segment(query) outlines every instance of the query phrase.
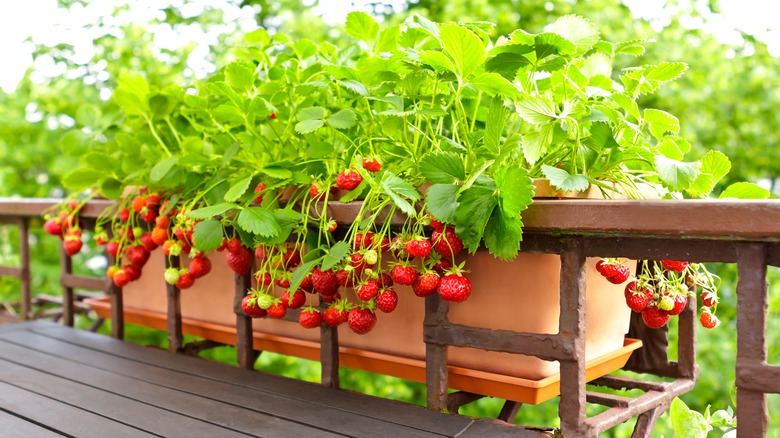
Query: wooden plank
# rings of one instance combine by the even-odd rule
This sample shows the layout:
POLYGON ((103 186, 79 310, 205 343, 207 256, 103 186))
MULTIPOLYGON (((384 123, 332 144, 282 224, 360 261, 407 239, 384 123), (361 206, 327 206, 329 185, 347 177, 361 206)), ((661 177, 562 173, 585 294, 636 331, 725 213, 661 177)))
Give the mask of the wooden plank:
MULTIPOLYGON (((71 436, 82 438, 97 438, 114 437, 119 438, 150 437, 154 436, 136 428, 129 426, 65 403, 4 383, 0 381, 0 409, 12 413, 29 422, 38 424, 71 436)), ((37 432, 23 438, 46 436, 37 432)), ((0 427, 3 434, 16 429, 0 427)), ((0 425, 5 424, 0 419, 0 425)))
POLYGON ((171 369, 215 380, 227 382, 260 390, 284 394, 289 397, 308 401, 320 405, 358 413, 365 416, 399 424, 408 425, 424 430, 446 435, 455 435, 470 423, 470 419, 442 414, 404 403, 342 391, 333 391, 308 382, 260 373, 255 377, 243 370, 225 365, 192 358, 168 355, 138 345, 122 343, 107 337, 87 332, 72 330, 42 321, 36 332, 74 344, 133 360, 171 369))
POLYGON ((537 431, 525 429, 517 426, 514 426, 495 420, 482 419, 484 420, 473 420, 471 424, 457 436, 459 438, 548 438, 553 435, 537 431))
POLYGON ((0 410, 0 429, 4 438, 27 438, 31 437, 40 438, 59 437, 63 436, 23 419, 0 410))
MULTIPOLYGON (((155 407, 166 414, 156 414, 167 418, 166 425, 154 424, 155 429, 145 429, 168 436, 175 435, 182 430, 196 428, 199 432, 212 434, 202 436, 255 436, 260 431, 267 437, 299 436, 303 437, 326 436, 339 436, 330 433, 280 418, 266 415, 237 406, 224 403, 218 403, 211 399, 137 380, 60 358, 51 356, 6 342, 4 338, 0 345, 0 358, 27 368, 30 373, 44 373, 70 380, 74 383, 84 382, 82 386, 98 388, 107 394, 125 398, 123 403, 114 402, 104 408, 109 409, 130 402, 147 405, 149 409, 155 407)), ((174 372, 167 377, 174 380, 179 377, 174 372)), ((138 419, 130 419, 133 423, 138 419)))
POLYGON ((0 366, 3 370, 1 377, 5 382, 11 383, 20 388, 79 407, 92 413, 124 423, 133 425, 144 431, 163 436, 177 436, 183 430, 188 430, 188 436, 197 436, 205 438, 218 436, 243 437, 247 435, 217 427, 205 422, 158 408, 118 395, 59 377, 8 361, 0 358, 0 366))
MULTIPOLYGON (((362 436, 389 437, 428 437, 432 434, 406 426, 365 417, 341 410, 324 407, 305 401, 289 398, 283 395, 271 394, 232 384, 207 379, 120 358, 104 353, 76 346, 37 334, 26 332, 21 332, 0 337, 2 341, 9 342, 55 356, 144 382, 184 392, 185 396, 193 394, 255 411, 260 414, 270 415, 344 434, 362 436)), ((229 421, 236 423, 243 421, 242 417, 253 414, 246 413, 229 421)), ((231 414, 219 412, 220 418, 231 414)))

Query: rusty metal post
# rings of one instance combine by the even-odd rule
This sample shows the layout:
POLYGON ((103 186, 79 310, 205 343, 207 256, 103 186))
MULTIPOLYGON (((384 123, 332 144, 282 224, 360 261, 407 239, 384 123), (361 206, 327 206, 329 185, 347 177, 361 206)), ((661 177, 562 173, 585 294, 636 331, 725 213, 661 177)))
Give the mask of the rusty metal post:
POLYGON ((29 221, 25 218, 19 218, 18 222, 19 236, 20 260, 21 300, 21 319, 26 320, 31 317, 32 305, 31 280, 30 261, 29 230, 29 221))
POLYGON ((246 369, 253 369, 257 356, 253 348, 253 341, 252 318, 244 314, 241 307, 241 303, 251 286, 251 274, 243 275, 235 274, 235 281, 234 312, 236 316, 236 332, 237 338, 236 342, 237 352, 237 358, 239 367, 246 369))
POLYGON ((74 323, 74 293, 73 288, 67 285, 63 281, 63 277, 68 274, 72 274, 72 259, 65 251, 63 245, 60 245, 60 266, 61 270, 60 279, 63 291, 62 295, 63 323, 67 326, 73 327, 74 323))
MULTIPOLYGON (((168 348, 170 352, 178 352, 182 351, 183 343, 183 334, 181 308, 181 291, 175 284, 171 285, 166 282, 167 308, 167 327, 169 346, 168 348)), ((169 256, 165 258, 165 269, 172 268, 179 269, 181 264, 181 260, 180 256, 169 256)))
POLYGON ((689 299, 685 309, 679 316, 678 329, 678 350, 677 377, 691 379, 695 381, 698 379, 698 367, 696 361, 696 311, 697 299, 694 297, 689 299))
MULTIPOLYGON (((766 276, 767 266, 766 249, 763 245, 755 243, 745 243, 737 246, 738 277, 737 290, 737 376, 743 367, 758 366, 765 364, 767 359, 766 324, 767 320, 767 283, 766 276)), ((740 387, 740 382, 738 378, 737 383, 737 409, 738 421, 737 432, 740 437, 766 437, 768 428, 768 411, 765 393, 740 387)))
POLYGON ((572 345, 573 356, 569 359, 560 361, 561 391, 559 410, 559 414, 562 436, 567 437, 591 437, 586 421, 585 336, 585 259, 582 241, 578 238, 573 238, 567 244, 565 250, 561 256, 560 291, 560 304, 559 335, 568 343, 572 345))
MULTIPOLYGON (((436 344, 426 342, 426 373, 427 407, 434 410, 443 411, 447 409, 448 378, 447 357, 447 345, 436 344)), ((437 293, 425 298, 425 313, 423 329, 424 333, 428 331, 428 327, 447 323, 448 317, 449 303, 441 299, 437 293)))
MULTIPOLYGON (((326 387, 335 388, 340 388, 339 373, 339 350, 338 327, 332 327, 322 322, 320 326, 320 351, 321 373, 321 384, 326 387)), ((327 304, 320 300, 319 307, 321 311, 327 308, 327 304)))

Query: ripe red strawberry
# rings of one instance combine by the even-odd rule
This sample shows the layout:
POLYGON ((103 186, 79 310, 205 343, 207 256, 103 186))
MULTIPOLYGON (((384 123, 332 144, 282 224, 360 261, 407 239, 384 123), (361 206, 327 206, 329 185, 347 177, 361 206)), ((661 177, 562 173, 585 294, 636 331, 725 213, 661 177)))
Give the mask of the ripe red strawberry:
POLYGON ((158 245, 163 245, 168 238, 168 229, 156 227, 152 229, 151 238, 154 243, 158 245))
POLYGON ((126 265, 122 266, 122 268, 129 276, 131 281, 134 281, 141 277, 141 268, 138 267, 131 264, 126 265))
POLYGON ((713 314, 708 310, 703 310, 700 316, 700 322, 703 327, 710 329, 717 327, 720 323, 719 319, 713 314))
POLYGON ((256 283, 257 281, 258 286, 267 286, 271 285, 272 281, 272 279, 270 274, 271 273, 258 271, 255 275, 256 283))
POLYGON ((405 249, 406 253, 410 255, 421 259, 425 259, 430 254, 432 246, 431 242, 426 238, 417 236, 418 237, 408 240, 405 245, 405 249))
POLYGON ((130 214, 130 210, 129 210, 125 208, 121 210, 120 209, 119 216, 120 221, 125 222, 126 222, 129 220, 130 214))
POLYGON ((350 191, 354 189, 359 186, 363 179, 360 173, 349 169, 347 169, 342 171, 337 175, 336 180, 336 185, 339 189, 344 190, 350 191))
POLYGON ((353 267, 355 272, 359 274, 363 272, 367 266, 364 260, 364 255, 360 253, 354 253, 350 255, 350 266, 353 267))
POLYGON ((63 230, 59 218, 52 218, 47 220, 44 224, 44 229, 48 234, 53 235, 60 236, 63 230))
POLYGON ((702 304, 706 307, 713 307, 717 305, 719 301, 719 297, 716 293, 711 291, 706 290, 701 293, 702 304))
POLYGON ((302 280, 299 286, 299 289, 304 291, 307 292, 312 292, 313 290, 313 281, 311 275, 306 275, 302 280))
POLYGON ((146 207, 150 208, 154 208, 158 207, 162 199, 160 195, 158 194, 150 194, 146 196, 145 201, 144 203, 146 207))
POLYGON ((470 296, 472 287, 470 281, 457 270, 455 271, 449 271, 440 280, 438 288, 438 292, 443 300, 455 302, 463 302, 470 296))
POLYGON ((265 245, 260 245, 256 247, 254 252, 255 256, 261 264, 268 260, 268 258, 270 254, 269 250, 267 249, 265 245))
POLYGON ((146 233, 141 236, 140 240, 143 247, 147 252, 151 252, 155 250, 159 245, 153 241, 152 235, 150 233, 146 233))
POLYGON ((398 284, 405 285, 412 285, 416 280, 418 275, 414 267, 404 263, 400 263, 393 266, 391 270, 391 276, 393 281, 398 284))
POLYGON ((188 267, 190 275, 193 279, 197 279, 202 277, 206 275, 210 272, 212 268, 212 264, 210 260, 204 256, 199 255, 193 258, 190 262, 188 267))
POLYGON ((80 252, 83 245, 81 238, 71 234, 65 236, 63 242, 63 246, 65 251, 68 256, 72 256, 80 252))
POLYGON ((337 293, 331 296, 320 296, 320 299, 322 302, 329 303, 335 302, 342 299, 341 294, 337 293))
POLYGON ((300 312, 299 316, 298 321, 301 326, 305 328, 314 328, 318 327, 322 321, 322 316, 319 311, 313 308, 309 308, 300 312))
POLYGON ((376 297, 376 308, 385 313, 390 313, 394 311, 397 306, 398 302, 398 297, 395 291, 391 289, 384 289, 380 291, 376 297))
POLYGON ((281 299, 283 304, 287 307, 291 309, 297 309, 304 305, 306 301, 306 297, 305 293, 299 290, 291 294, 289 290, 282 293, 281 299))
POLYGON ((383 288, 387 288, 391 287, 395 284, 394 283, 390 274, 383 272, 378 274, 378 278, 377 279, 379 282, 381 287, 383 288))
POLYGON ((654 291, 650 288, 647 287, 643 288, 639 288, 636 281, 632 281, 627 284, 624 291, 627 306, 635 312, 642 312, 652 300, 654 296, 654 291))
POLYGON ((347 321, 348 320, 349 312, 346 310, 335 307, 330 307, 322 311, 322 317, 325 323, 331 327, 335 327, 347 321))
POLYGON ((460 252, 463 248, 463 244, 460 238, 455 233, 454 229, 451 227, 444 227, 442 231, 434 230, 430 239, 433 241, 433 248, 445 258, 452 258, 460 252))
POLYGON ((107 253, 112 257, 116 257, 118 252, 119 247, 119 243, 115 241, 112 241, 107 244, 106 249, 107 253))
POLYGON ((350 266, 336 272, 335 274, 338 285, 345 287, 354 287, 356 283, 358 275, 355 270, 350 266))
POLYGON ((597 263, 597 270, 611 283, 616 284, 620 284, 628 280, 630 273, 629 267, 620 261, 616 260, 599 261, 603 263, 597 263))
POLYGON ((229 240, 228 240, 226 244, 226 247, 227 251, 232 252, 237 252, 243 246, 241 242, 238 238, 233 238, 229 240))
POLYGON ((259 195, 255 197, 255 202, 259 204, 262 203, 265 193, 261 193, 266 189, 266 185, 261 182, 255 187, 254 192, 254 193, 258 194, 259 192, 259 195))
POLYGON ((234 251, 230 251, 230 247, 225 253, 225 258, 227 263, 234 272, 240 275, 245 275, 250 272, 253 260, 253 252, 249 249, 239 244, 238 250, 234 251))
POLYGON ((361 335, 370 332, 373 328, 377 319, 375 314, 371 310, 357 307, 349 311, 348 320, 348 325, 353 332, 361 335))
POLYGON ((131 281, 130 277, 127 272, 122 269, 118 269, 114 274, 112 279, 114 284, 118 287, 123 287, 131 281))
POLYGON ((169 217, 165 216, 159 216, 155 221, 155 225, 157 228, 168 229, 170 225, 170 221, 169 217))
POLYGON ((379 282, 375 279, 369 279, 359 286, 356 293, 359 298, 364 301, 367 301, 376 296, 379 291, 380 287, 379 282))
POLYGON ((329 220, 331 221, 328 221, 326 230, 330 233, 331 233, 335 232, 338 227, 338 223, 333 220, 329 220))
POLYGON ((131 202, 131 207, 136 213, 140 213, 143 208, 144 208, 145 204, 145 199, 144 197, 139 195, 139 196, 134 197, 132 201, 131 202))
POLYGON ((263 317, 267 314, 266 310, 260 308, 257 304, 257 299, 251 294, 247 294, 242 300, 241 307, 244 314, 253 318, 259 318, 263 317))
POLYGON ((653 328, 659 328, 665 326, 669 319, 669 314, 655 306, 647 306, 642 312, 642 318, 644 322, 648 327, 653 328))
POLYGON ((126 249, 125 254, 132 265, 140 268, 144 266, 149 259, 150 253, 144 249, 144 247, 140 245, 136 245, 138 246, 133 246, 126 249))
POLYGON ((686 261, 662 260, 662 264, 663 268, 669 271, 676 272, 683 272, 687 267, 689 263, 686 261))
POLYGON ((320 189, 319 187, 319 183, 315 183, 310 186, 309 193, 311 197, 316 199, 317 198, 322 194, 320 189))
POLYGON ((683 295, 677 295, 673 297, 674 305, 672 309, 666 312, 672 316, 679 315, 685 308, 687 304, 687 296, 683 295))
POLYGON ((313 269, 311 274, 313 285, 313 290, 321 295, 325 297, 333 296, 338 290, 339 284, 334 273, 330 270, 323 271, 315 268, 313 269))
POLYGON ((97 245, 105 245, 108 241, 108 237, 107 233, 103 232, 99 232, 93 236, 94 239, 97 245))
POLYGON ((358 250, 364 249, 368 249, 373 243, 374 239, 374 233, 370 232, 363 233, 358 233, 354 236, 353 241, 353 249, 358 250))
POLYGON ((268 116, 269 119, 272 120, 278 119, 276 118, 278 117, 277 114, 275 112, 271 112, 268 116))
POLYGON ((288 269, 299 265, 301 261, 301 257, 300 253, 297 248, 288 248, 282 257, 283 266, 288 269))
POLYGON ((153 209, 145 207, 144 207, 140 213, 140 217, 147 223, 151 223, 156 221, 157 216, 157 211, 153 209))
POLYGON ((72 211, 79 207, 79 202, 75 199, 68 202, 68 210, 72 211))
POLYGON ((362 160, 362 164, 363 168, 370 172, 378 172, 382 169, 382 164, 375 158, 363 158, 362 160))
POLYGON ((281 278, 277 278, 274 282, 276 285, 282 288, 289 288, 290 284, 289 278, 287 277, 283 277, 281 278))
POLYGON ((267 313, 270 317, 279 319, 283 318, 286 314, 287 309, 281 302, 277 300, 267 309, 267 313))
POLYGON ((440 221, 436 219, 431 216, 430 221, 430 225, 433 229, 442 232, 445 225, 444 222, 440 221))
POLYGON ((183 273, 180 277, 176 284, 176 286, 180 289, 187 289, 193 285, 195 280, 191 275, 190 273, 183 273))
POLYGON ((438 273, 434 271, 426 271, 421 274, 412 286, 413 291, 417 297, 424 297, 432 295, 438 287, 441 279, 438 273))

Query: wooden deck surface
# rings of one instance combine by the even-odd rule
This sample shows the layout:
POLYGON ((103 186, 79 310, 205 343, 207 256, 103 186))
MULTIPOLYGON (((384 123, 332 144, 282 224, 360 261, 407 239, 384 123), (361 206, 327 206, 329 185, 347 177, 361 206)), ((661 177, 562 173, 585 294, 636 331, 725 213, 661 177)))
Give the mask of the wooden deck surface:
POLYGON ((420 407, 341 390, 328 389, 319 385, 177 355, 50 323, 38 321, 0 326, 0 436, 29 438, 54 436, 99 437, 185 436, 190 437, 320 437, 343 436, 366 437, 519 437, 540 438, 548 435, 498 423, 439 413, 420 407))

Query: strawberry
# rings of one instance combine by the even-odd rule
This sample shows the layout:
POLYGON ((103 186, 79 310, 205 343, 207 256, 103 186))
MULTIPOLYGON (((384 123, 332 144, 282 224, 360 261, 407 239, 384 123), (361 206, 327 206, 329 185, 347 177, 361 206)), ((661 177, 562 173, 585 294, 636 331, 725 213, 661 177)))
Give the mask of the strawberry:
POLYGON ((139 196, 134 197, 131 202, 131 207, 136 213, 140 213, 143 208, 144 208, 145 204, 145 199, 144 197, 139 195, 139 196))
POLYGON ((710 329, 717 327, 720 323, 719 319, 708 309, 704 308, 700 316, 700 322, 703 327, 710 329))
POLYGON ((155 227, 165 229, 169 228, 170 224, 170 219, 166 216, 159 216, 155 221, 155 227))
POLYGON ((331 327, 335 327, 347 321, 349 313, 348 310, 340 309, 336 306, 325 309, 322 313, 322 317, 325 323, 331 327))
POLYGON ((652 300, 654 296, 654 292, 651 288, 647 287, 640 288, 635 280, 627 284, 624 291, 626 302, 629 308, 636 312, 640 312, 645 309, 652 300))
POLYGON ((433 252, 426 260, 426 265, 430 266, 435 272, 441 273, 452 268, 452 264, 451 259, 444 258, 436 252, 433 252))
POLYGON ((129 210, 125 208, 119 211, 119 218, 121 222, 126 222, 129 220, 130 214, 130 210, 129 210))
POLYGON ((81 238, 76 236, 72 234, 67 234, 63 241, 63 247, 65 252, 68 256, 72 256, 80 252, 83 245, 81 238))
POLYGON ((206 275, 210 272, 212 268, 212 264, 210 260, 204 256, 200 255, 191 259, 188 267, 190 275, 193 279, 197 279, 202 277, 206 275))
POLYGON ((374 233, 370 232, 363 233, 358 233, 354 236, 353 241, 353 249, 358 250, 364 249, 368 249, 372 244, 374 240, 374 233))
POLYGON ((116 273, 119 269, 117 266, 111 265, 113 266, 109 266, 106 271, 106 275, 108 278, 113 280, 113 278, 116 273))
POLYGON ((157 208, 162 200, 162 197, 158 194, 150 194, 146 196, 145 201, 144 203, 146 207, 151 208, 157 208))
POLYGON ((702 302, 705 307, 713 307, 717 305, 719 301, 719 298, 715 292, 707 290, 704 290, 701 295, 702 302))
POLYGON ((382 164, 375 158, 362 158, 362 167, 368 171, 373 173, 381 171, 382 164))
POLYGON ((276 118, 278 117, 277 114, 275 112, 271 112, 268 116, 269 119, 272 120, 278 119, 276 118))
POLYGON ((155 250, 159 245, 155 243, 150 233, 147 233, 142 235, 140 239, 141 241, 142 246, 147 252, 151 252, 155 250))
POLYGON ((353 332, 360 335, 365 334, 372 330, 377 320, 376 316, 371 310, 363 308, 357 307, 349 311, 348 320, 348 325, 353 332))
POLYGON ((267 261, 270 254, 269 250, 263 245, 260 245, 256 247, 254 252, 255 256, 261 264, 267 261))
POLYGON ((311 274, 313 285, 313 290, 325 297, 332 296, 338 291, 339 285, 335 275, 332 270, 323 271, 315 268, 313 269, 311 274))
POLYGON ((306 301, 306 297, 305 293, 299 290, 291 294, 290 295, 290 291, 286 291, 282 294, 281 299, 283 304, 287 307, 291 309, 297 309, 304 305, 306 301))
POLYGON ((255 202, 259 204, 262 203, 265 194, 263 193, 266 188, 266 185, 261 182, 255 187, 254 192, 256 194, 260 194, 255 197, 255 202))
POLYGON ((232 252, 237 252, 243 246, 241 242, 238 238, 232 238, 226 243, 226 247, 227 251, 232 252))
POLYGON ((107 253, 112 257, 116 257, 118 253, 119 245, 119 243, 115 241, 112 241, 107 244, 106 249, 107 253))
POLYGON ((397 306, 398 302, 398 297, 395 291, 391 289, 385 289, 380 291, 376 297, 376 307, 381 311, 385 313, 390 313, 394 311, 397 306))
POLYGON ((411 266, 405 262, 403 263, 399 263, 393 266, 391 270, 391 276, 393 281, 398 284, 405 285, 412 285, 416 280, 418 275, 415 269, 411 266))
POLYGON ((444 227, 442 231, 434 230, 430 239, 433 241, 433 248, 444 257, 448 258, 452 258, 460 252, 463 248, 463 244, 460 238, 455 233, 454 229, 451 227, 444 227))
POLYGON ((648 327, 653 328, 659 328, 665 326, 669 319, 668 313, 662 310, 655 306, 647 306, 642 312, 642 318, 644 322, 648 327))
POLYGON ((375 279, 370 279, 360 285, 357 290, 357 295, 362 301, 367 301, 376 296, 380 288, 379 282, 375 279))
POLYGON ((360 173, 350 169, 346 169, 341 171, 336 178, 336 186, 340 189, 349 191, 353 190, 360 185, 363 179, 360 173))
POLYGON ((131 281, 134 281, 141 277, 141 268, 131 264, 127 265, 125 265, 121 268, 129 275, 131 281))
POLYGON ((413 291, 417 297, 424 297, 432 295, 435 292, 439 285, 441 278, 437 272, 428 270, 419 275, 419 276, 412 286, 413 291))
POLYGON ((143 267, 149 259, 150 253, 144 249, 144 247, 140 245, 130 247, 125 251, 125 255, 126 255, 131 264, 139 268, 143 267))
POLYGON ((312 183, 309 190, 310 197, 317 199, 322 193, 321 189, 320 191, 319 183, 312 183))
POLYGON ((436 219, 431 216, 430 221, 430 225, 433 229, 442 232, 445 225, 444 222, 440 221, 436 219))
POLYGON ((168 229, 156 227, 152 229, 151 238, 154 243, 158 245, 163 245, 168 238, 168 229))
POLYGON ((470 296, 472 287, 470 282, 462 273, 459 269, 454 269, 456 270, 446 272, 439 282, 438 292, 443 300, 455 302, 463 302, 470 296))
POLYGON ((185 273, 180 275, 180 277, 176 284, 176 286, 180 289, 186 289, 190 287, 194 284, 194 280, 195 280, 191 275, 190 273, 185 273))
POLYGON ((299 265, 301 261, 301 257, 300 253, 297 248, 288 248, 282 257, 283 266, 288 269, 299 265))
POLYGON ((356 273, 355 269, 349 266, 344 269, 337 271, 335 274, 338 285, 345 287, 354 287, 357 279, 358 274, 356 273))
POLYGON ((257 300, 255 296, 251 294, 247 294, 242 300, 241 305, 242 310, 244 314, 253 318, 259 318, 264 317, 267 313, 264 309, 260 308, 257 304, 257 300))
POLYGON ((289 288, 290 284, 289 277, 285 275, 285 276, 275 279, 274 283, 278 286, 282 288, 289 288))
POLYGON ((72 211, 79 207, 79 202, 76 200, 72 200, 68 202, 68 210, 72 211))
POLYGON ((286 314, 287 308, 278 300, 268 308, 267 311, 268 316, 274 318, 279 319, 283 318, 286 314))
POLYGON ((381 287, 383 288, 387 288, 391 287, 395 284, 394 283, 390 274, 382 272, 378 274, 377 280, 379 281, 381 287))
POLYGON ((44 229, 48 234, 52 235, 56 235, 58 236, 62 234, 63 229, 59 218, 52 218, 47 220, 44 224, 44 229))
POLYGON ((319 326, 322 321, 322 316, 319 311, 313 308, 308 308, 300 312, 299 316, 298 321, 301 326, 305 328, 314 328, 319 326))
POLYGON ((390 251, 391 247, 390 244, 390 240, 385 236, 373 236, 373 241, 374 249, 382 253, 390 251))
POLYGON ((271 295, 266 293, 260 293, 255 295, 258 306, 262 309, 266 310, 270 308, 275 302, 279 302, 271 295))
POLYGON ((686 295, 677 295, 673 297, 674 303, 672 309, 667 311, 668 314, 673 316, 678 315, 685 309, 688 300, 686 295))
POLYGON ((621 284, 627 280, 630 275, 630 271, 629 267, 619 260, 609 259, 607 260, 597 262, 596 270, 611 283, 616 284, 621 284))
POLYGON ((304 291, 307 292, 312 292, 313 290, 313 281, 311 275, 306 275, 302 280, 299 286, 299 289, 304 291))
POLYGON ((686 261, 662 260, 662 264, 663 268, 669 271, 676 272, 683 272, 687 267, 689 263, 686 261))
POLYGON ((354 271, 358 274, 362 273, 366 269, 367 265, 364 259, 364 255, 360 253, 354 253, 350 255, 350 266, 354 268, 354 271))
POLYGON ((249 249, 239 244, 238 249, 234 251, 231 251, 229 246, 227 252, 225 252, 225 258, 227 263, 234 272, 239 275, 245 275, 250 272, 253 260, 253 252, 249 249))
POLYGON ((331 233, 335 232, 338 227, 337 221, 331 220, 327 222, 326 228, 327 232, 331 233))
POLYGON ((418 237, 408 240, 405 244, 405 249, 406 253, 410 255, 421 259, 425 259, 430 254, 432 246, 431 241, 423 237, 418 236, 418 237))
POLYGON ((123 287, 131 281, 130 277, 127 272, 122 269, 118 269, 114 274, 112 279, 114 284, 118 287, 123 287))
POLYGON ((174 268, 167 268, 164 272, 164 278, 166 282, 167 283, 171 285, 175 285, 178 281, 181 275, 180 271, 178 269, 174 268))
POLYGON ((145 222, 150 223, 155 222, 156 218, 157 218, 157 214, 156 210, 144 207, 141 212, 140 216, 145 222))
POLYGON ((341 294, 337 293, 331 296, 320 296, 320 300, 321 302, 330 303, 335 302, 342 299, 341 294))
POLYGON ((164 242, 162 246, 165 255, 173 256, 177 256, 181 255, 182 251, 182 245, 175 240, 169 239, 164 242))
POLYGON ((270 286, 272 282, 272 278, 270 274, 271 273, 259 271, 255 274, 256 283, 257 281, 258 286, 270 286))

